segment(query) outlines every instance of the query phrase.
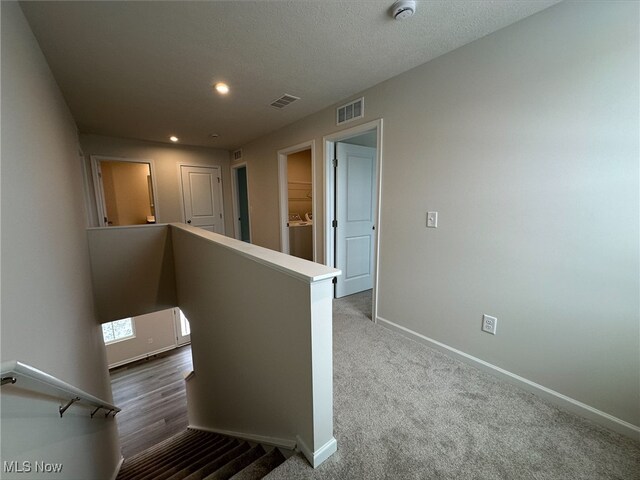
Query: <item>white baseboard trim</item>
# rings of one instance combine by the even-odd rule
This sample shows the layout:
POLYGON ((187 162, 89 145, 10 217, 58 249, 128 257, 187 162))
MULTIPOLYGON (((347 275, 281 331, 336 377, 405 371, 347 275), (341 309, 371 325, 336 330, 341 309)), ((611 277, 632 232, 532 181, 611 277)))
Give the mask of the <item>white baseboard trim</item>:
POLYGON ((337 451, 337 442, 334 437, 317 450, 314 453, 299 436, 296 436, 298 450, 302 452, 314 469, 317 467, 337 451))
POLYGON ((211 428, 193 425, 189 425, 189 428, 208 432, 217 433, 236 438, 256 443, 278 447, 290 450, 294 450, 296 446, 296 441, 285 439, 242 432, 211 428))
POLYGON ((117 465, 113 474, 111 475, 110 480, 116 480, 124 461, 124 457, 122 455, 117 465))
POLYGON ((377 315, 376 320, 383 326, 425 345, 436 349, 455 358, 527 390, 569 411, 617 432, 640 441, 640 427, 613 416, 565 395, 550 389, 485 361, 418 333, 381 317, 377 315))
POLYGON ((109 369, 115 368, 120 366, 140 360, 146 359, 147 358, 170 350, 175 349, 183 345, 177 345, 174 344, 146 353, 108 365, 109 369))

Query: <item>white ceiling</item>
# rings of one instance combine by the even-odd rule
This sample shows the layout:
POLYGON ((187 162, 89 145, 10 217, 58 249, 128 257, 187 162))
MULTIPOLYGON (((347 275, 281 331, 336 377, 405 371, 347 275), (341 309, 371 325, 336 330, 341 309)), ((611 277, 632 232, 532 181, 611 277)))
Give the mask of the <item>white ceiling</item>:
POLYGON ((555 4, 559 0, 467 0, 419 1, 416 16, 395 22, 387 13, 393 0, 300 0, 296 1, 58 2, 21 2, 21 6, 39 42, 81 132, 166 142, 171 134, 180 137, 180 143, 232 149, 333 104, 356 93, 555 4), (281 111, 268 104, 286 92, 302 98, 281 111), (224 98, 213 92, 211 85, 218 81, 228 82, 232 92, 224 98), (221 135, 216 139, 209 137, 213 132, 221 135))

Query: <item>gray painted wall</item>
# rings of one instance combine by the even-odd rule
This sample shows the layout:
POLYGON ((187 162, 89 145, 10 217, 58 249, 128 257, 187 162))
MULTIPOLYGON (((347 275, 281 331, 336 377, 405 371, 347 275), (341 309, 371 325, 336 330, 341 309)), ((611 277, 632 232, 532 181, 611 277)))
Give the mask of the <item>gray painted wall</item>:
MULTIPOLYGON (((640 425, 640 328, 638 111, 639 7, 638 2, 564 2, 356 95, 365 97, 365 121, 384 118, 380 240, 379 316, 635 425, 640 425), (482 313, 499 317, 496 337, 480 332, 482 313), (439 229, 426 229, 426 211, 439 211, 439 229)), ((276 249, 279 242, 277 199, 277 150, 313 139, 318 146, 317 195, 323 182, 323 136, 336 132, 334 108, 330 108, 242 147, 251 174, 250 195, 254 200, 253 229, 255 242, 276 249)), ((322 258, 323 227, 316 225, 316 253, 322 258)))
MULTIPOLYGON (((112 400, 100 327, 94 315, 83 205, 83 187, 76 129, 73 120, 17 2, 1 2, 2 104, 2 244, 1 343, 2 360, 21 360, 108 401, 112 400)), ((73 413, 61 420, 57 413, 58 402, 2 389, 2 460, 50 461, 65 464, 59 478, 96 479, 110 478, 120 458, 115 422, 93 422, 88 417, 76 418, 73 413), (33 418, 39 419, 38 426, 31 424, 33 418)))
POLYGON ((96 314, 100 323, 159 311, 177 306, 174 259, 170 233, 166 225, 146 225, 142 226, 93 228, 87 231, 96 314))
POLYGON ((563 3, 380 86, 378 112, 385 117, 385 164, 383 176, 379 315, 636 425, 640 425, 639 219, 638 200, 638 3, 563 3), (482 313, 498 316, 498 334, 493 336, 480 332, 482 313), (425 229, 426 210, 439 211, 439 229, 425 229))

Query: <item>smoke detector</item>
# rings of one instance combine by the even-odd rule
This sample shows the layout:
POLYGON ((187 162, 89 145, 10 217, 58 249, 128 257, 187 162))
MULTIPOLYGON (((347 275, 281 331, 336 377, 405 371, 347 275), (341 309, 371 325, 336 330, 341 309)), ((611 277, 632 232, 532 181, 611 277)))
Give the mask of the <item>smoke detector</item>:
POLYGON ((392 5, 391 10, 391 14, 395 20, 401 20, 407 18, 411 16, 415 13, 416 9, 416 0, 398 0, 392 5))

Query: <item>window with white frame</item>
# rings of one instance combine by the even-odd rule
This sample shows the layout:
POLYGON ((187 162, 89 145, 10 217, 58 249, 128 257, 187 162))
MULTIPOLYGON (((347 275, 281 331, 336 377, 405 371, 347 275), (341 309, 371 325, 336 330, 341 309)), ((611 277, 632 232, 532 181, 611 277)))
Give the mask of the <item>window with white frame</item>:
POLYGON ((190 330, 190 325, 187 318, 186 317, 182 311, 180 309, 180 323, 181 335, 184 336, 190 335, 191 331, 190 330))
POLYGON ((134 323, 132 318, 126 318, 124 319, 118 320, 102 324, 103 337, 106 344, 117 342, 135 337, 134 323))

